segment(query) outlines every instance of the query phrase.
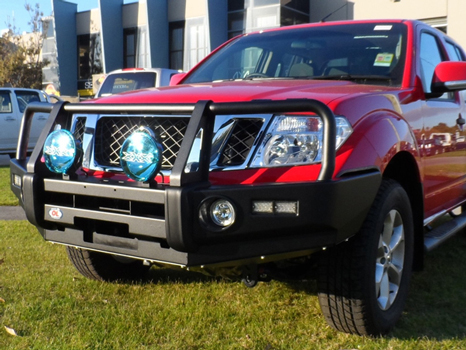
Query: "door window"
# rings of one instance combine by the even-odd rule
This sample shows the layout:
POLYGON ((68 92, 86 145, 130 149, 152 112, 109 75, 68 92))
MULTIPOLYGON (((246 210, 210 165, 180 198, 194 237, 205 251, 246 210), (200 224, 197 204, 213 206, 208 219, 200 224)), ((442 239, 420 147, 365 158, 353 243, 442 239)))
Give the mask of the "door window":
POLYGON ((421 36, 420 56, 421 66, 421 75, 424 91, 426 93, 431 93, 431 84, 434 73, 435 68, 438 64, 444 60, 441 53, 436 39, 434 35, 424 32, 421 36))
POLYGON ((6 91, 0 91, 0 113, 11 113, 12 111, 12 106, 11 102, 10 93, 6 91))
POLYGON ((38 93, 33 91, 16 91, 16 95, 19 108, 21 113, 23 113, 26 108, 27 105, 32 102, 40 102, 40 98, 38 93))

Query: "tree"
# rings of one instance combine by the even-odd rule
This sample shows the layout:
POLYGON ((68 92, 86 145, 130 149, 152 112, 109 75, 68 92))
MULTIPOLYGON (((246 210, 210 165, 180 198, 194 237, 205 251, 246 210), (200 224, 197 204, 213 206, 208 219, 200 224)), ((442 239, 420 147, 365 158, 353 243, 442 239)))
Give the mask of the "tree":
POLYGON ((43 28, 44 24, 41 19, 43 15, 37 3, 34 7, 25 2, 25 8, 28 12, 30 17, 29 25, 32 32, 20 35, 14 24, 8 23, 8 30, 0 39, 0 86, 8 86, 30 88, 41 88, 42 84, 42 68, 48 65, 49 61, 41 59, 41 51, 43 42, 47 32, 47 28, 43 28))

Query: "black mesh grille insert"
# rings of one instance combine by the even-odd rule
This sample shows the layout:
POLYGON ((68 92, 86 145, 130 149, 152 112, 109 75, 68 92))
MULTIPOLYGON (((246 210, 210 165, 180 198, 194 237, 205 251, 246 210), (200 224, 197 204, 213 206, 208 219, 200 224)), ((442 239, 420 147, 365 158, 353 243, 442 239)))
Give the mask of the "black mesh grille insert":
POLYGON ((263 119, 241 119, 236 119, 236 123, 231 135, 227 142, 219 159, 218 164, 222 166, 231 166, 240 165, 244 163, 263 124, 263 119))
POLYGON ((76 120, 74 128, 73 133, 75 140, 81 143, 82 143, 85 129, 86 117, 77 117, 76 120))
POLYGON ((162 169, 171 169, 173 166, 180 148, 187 126, 190 118, 158 117, 139 117, 120 116, 115 117, 101 117, 97 123, 95 138, 95 159, 100 166, 120 166, 120 161, 119 156, 121 147, 125 139, 133 132, 141 126, 148 127, 153 130, 163 145, 163 152, 162 169))

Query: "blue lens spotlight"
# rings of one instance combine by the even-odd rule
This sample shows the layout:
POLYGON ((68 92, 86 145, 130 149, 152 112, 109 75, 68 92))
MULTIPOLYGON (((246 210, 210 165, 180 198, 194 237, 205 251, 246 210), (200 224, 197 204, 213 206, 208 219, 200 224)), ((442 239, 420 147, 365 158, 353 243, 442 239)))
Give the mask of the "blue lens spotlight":
POLYGON ((73 136, 68 130, 56 130, 49 134, 44 144, 43 150, 43 154, 47 168, 54 173, 65 174, 74 163, 76 156, 76 144, 73 136))
POLYGON ((129 136, 124 142, 121 148, 120 155, 120 163, 123 170, 128 177, 136 181, 145 182, 153 178, 160 169, 162 161, 162 153, 163 149, 161 144, 157 142, 154 134, 152 130, 146 127, 141 127, 129 136))

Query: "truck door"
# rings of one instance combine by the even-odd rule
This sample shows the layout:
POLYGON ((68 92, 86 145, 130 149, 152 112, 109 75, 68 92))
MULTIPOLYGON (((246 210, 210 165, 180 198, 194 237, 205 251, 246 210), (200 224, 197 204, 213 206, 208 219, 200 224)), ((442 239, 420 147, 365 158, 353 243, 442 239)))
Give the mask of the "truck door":
POLYGON ((423 154, 425 203, 426 217, 442 209, 448 209, 460 203, 466 199, 466 192, 464 188, 466 180, 466 143, 462 142, 466 136, 459 119, 466 117, 465 105, 460 93, 446 93, 441 96, 432 96, 430 87, 434 70, 437 64, 447 59, 444 52, 440 48, 439 42, 436 36, 429 32, 422 32, 421 36, 419 64, 421 78, 426 96, 423 106, 423 114, 424 122, 423 131, 425 136, 423 146, 424 150, 423 154))
POLYGON ((4 153, 8 152, 11 153, 16 150, 16 145, 19 132, 20 119, 18 111, 16 110, 16 106, 14 106, 11 91, 6 89, 4 90, 0 90, 0 152, 4 153))

